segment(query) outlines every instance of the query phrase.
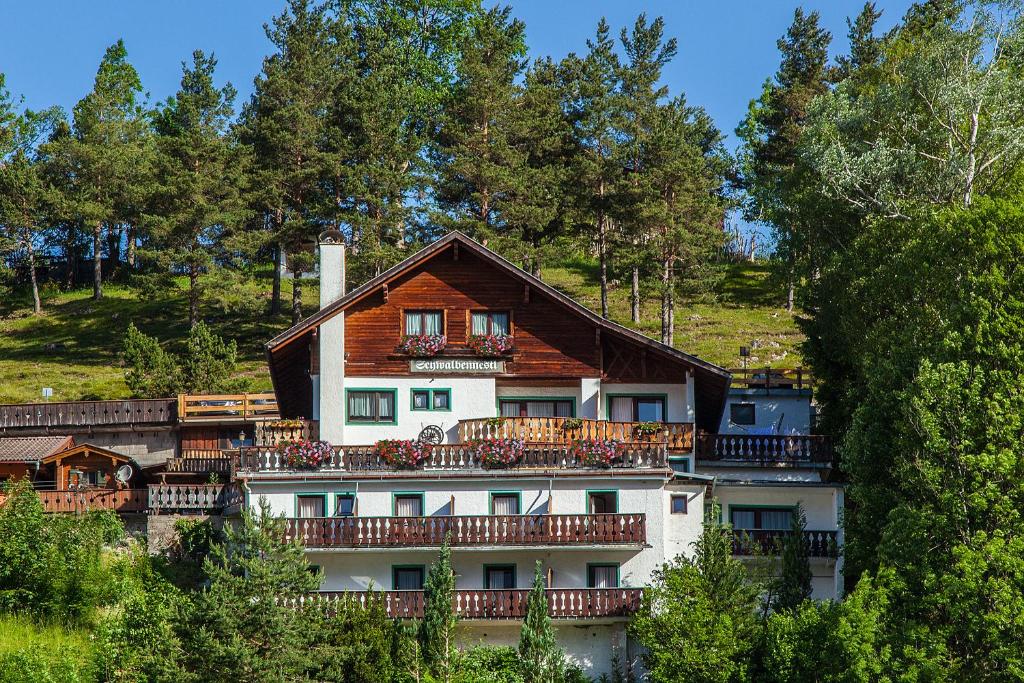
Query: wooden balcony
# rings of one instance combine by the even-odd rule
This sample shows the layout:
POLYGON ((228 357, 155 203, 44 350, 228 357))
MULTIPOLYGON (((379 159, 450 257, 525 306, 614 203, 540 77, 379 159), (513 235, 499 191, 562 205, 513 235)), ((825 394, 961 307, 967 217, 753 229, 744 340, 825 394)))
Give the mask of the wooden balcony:
POLYGON ((742 434, 712 434, 705 433, 697 435, 696 448, 696 456, 699 460, 731 462, 750 464, 775 464, 779 463, 829 465, 833 463, 834 456, 831 437, 823 435, 764 435, 742 434))
MULTIPOLYGON (((147 489, 125 489, 119 490, 98 488, 96 489, 66 490, 55 490, 37 491, 45 513, 66 513, 81 514, 96 510, 112 510, 123 513, 144 512, 147 508, 147 489)), ((5 500, 5 496, 0 493, 0 506, 5 500)))
POLYGON ((254 446, 275 446, 282 441, 315 440, 319 439, 319 424, 316 420, 272 420, 256 422, 254 426, 254 446))
POLYGON ((148 508, 153 512, 204 511, 208 512, 238 509, 244 501, 243 491, 235 484, 201 484, 197 485, 183 484, 151 484, 148 488, 148 508))
MULTIPOLYGON (((793 533, 788 530, 747 530, 733 529, 732 555, 743 556, 771 556, 779 554, 784 539, 793 533)), ((837 531, 805 530, 804 536, 808 549, 809 556, 816 558, 836 558, 838 554, 837 537, 837 531)))
POLYGON ((643 545, 646 541, 646 518, 644 514, 583 514, 578 515, 502 515, 403 517, 362 517, 292 518, 287 520, 287 538, 301 541, 309 549, 419 547, 438 547, 449 533, 452 547, 517 546, 566 546, 643 545))
MULTIPOLYGON (((549 616, 554 620, 627 619, 639 609, 642 598, 642 588, 555 588, 546 590, 549 616)), ((522 620, 526 613, 529 589, 493 590, 457 590, 453 600, 454 611, 462 620, 522 620)), ((308 602, 328 609, 344 600, 354 601, 358 606, 365 606, 376 600, 382 601, 390 617, 403 619, 422 618, 424 610, 424 591, 354 591, 350 592, 321 592, 310 596, 308 602)))
POLYGON ((768 366, 764 367, 734 368, 729 370, 732 375, 732 387, 747 389, 811 389, 813 384, 813 377, 809 369, 801 367, 792 369, 774 368, 768 366))
MULTIPOLYGON (((236 473, 304 473, 317 472, 330 473, 360 471, 394 471, 392 467, 377 455, 375 446, 336 446, 332 455, 316 470, 290 468, 276 449, 265 447, 251 447, 241 449, 236 473)), ((582 462, 572 448, 563 444, 531 444, 526 450, 520 462, 512 467, 487 470, 499 474, 503 471, 587 469, 594 469, 582 462)), ((483 469, 476 449, 467 444, 444 444, 434 446, 420 469, 411 471, 450 471, 483 469)), ((649 469, 667 469, 667 451, 664 443, 623 443, 620 457, 611 464, 610 470, 649 469)))
MULTIPOLYGON (((81 514, 97 510, 112 510, 119 513, 160 512, 169 512, 186 510, 207 511, 219 511, 239 507, 243 500, 242 491, 235 485, 199 485, 151 484, 146 488, 114 490, 101 488, 74 490, 41 490, 36 492, 46 513, 66 513, 81 514)), ((5 500, 5 496, 0 493, 0 506, 5 500)))
POLYGON ((664 443, 672 451, 692 451, 694 430, 692 423, 660 423, 661 429, 653 434, 643 434, 638 427, 641 423, 555 417, 510 417, 459 420, 459 437, 462 442, 486 438, 519 438, 528 443, 545 443, 568 444, 581 439, 615 440, 621 442, 650 443, 664 443), (575 424, 580 425, 570 429, 575 424))
POLYGON ((260 393, 255 394, 191 395, 182 394, 177 397, 177 408, 179 420, 183 422, 247 422, 274 417, 279 414, 275 393, 260 393))
POLYGON ((217 456, 199 456, 194 453, 187 453, 186 457, 176 458, 171 458, 166 461, 164 473, 173 474, 214 474, 230 476, 232 460, 238 450, 231 450, 217 456))
POLYGON ((149 425, 170 425, 174 423, 176 403, 173 398, 162 399, 56 402, 0 405, 0 435, 7 430, 30 431, 37 429, 58 428, 149 425))

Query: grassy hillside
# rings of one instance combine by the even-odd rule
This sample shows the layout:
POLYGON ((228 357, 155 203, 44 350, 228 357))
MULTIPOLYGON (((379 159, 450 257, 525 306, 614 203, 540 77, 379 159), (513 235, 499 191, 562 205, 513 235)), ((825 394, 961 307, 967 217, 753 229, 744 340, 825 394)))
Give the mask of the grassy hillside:
MULTIPOLYGON (((130 322, 177 350, 187 334, 186 300, 182 291, 148 299, 122 285, 106 285, 104 301, 91 301, 91 289, 44 293, 44 314, 32 317, 30 305, 23 293, 0 309, 0 402, 39 401, 42 386, 54 388, 53 401, 128 397, 119 355, 124 332, 130 322)), ((792 318, 781 305, 782 293, 772 286, 765 266, 739 265, 730 268, 717 304, 681 305, 677 313, 676 347, 724 366, 739 366, 738 346, 752 344, 756 362, 791 367, 801 364, 797 346, 803 339, 792 318)), ((262 344, 289 324, 288 316, 271 317, 261 311, 269 297, 270 278, 261 278, 234 285, 233 297, 247 299, 253 304, 251 313, 220 313, 208 304, 203 313, 216 332, 237 341, 243 374, 252 378, 257 389, 270 388, 262 344)), ((572 262, 561 268, 545 268, 543 279, 595 310, 599 309, 599 292, 596 282, 596 266, 586 262, 572 262)), ((613 319, 629 324, 628 283, 611 290, 611 310, 613 319)), ((643 305, 644 322, 636 328, 651 336, 658 336, 658 301, 654 298, 643 305)), ((307 314, 313 311, 319 296, 315 283, 304 283, 303 298, 307 314)), ((290 301, 290 283, 285 283, 284 297, 290 301)))

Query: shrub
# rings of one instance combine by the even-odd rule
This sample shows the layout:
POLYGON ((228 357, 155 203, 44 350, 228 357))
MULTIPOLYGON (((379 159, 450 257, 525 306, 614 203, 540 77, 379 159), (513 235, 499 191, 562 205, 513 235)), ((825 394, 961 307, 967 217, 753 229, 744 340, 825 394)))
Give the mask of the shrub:
POLYGON ((457 674, 454 680, 458 683, 522 683, 524 680, 520 672, 521 667, 519 654, 515 648, 506 646, 491 646, 481 645, 465 650, 461 656, 457 674))
POLYGON ((436 355, 445 349, 447 341, 445 336, 421 334, 422 335, 406 335, 399 344, 396 350, 400 353, 415 357, 431 357, 436 355))
POLYGON ((482 467, 493 469, 511 467, 519 463, 523 456, 525 445, 524 440, 512 438, 488 438, 470 441, 469 445, 476 450, 482 467))
POLYGON ((295 440, 293 441, 283 441, 277 446, 277 451, 288 466, 294 469, 317 469, 333 455, 333 449, 330 443, 323 441, 295 440))
POLYGON ((587 439, 581 439, 573 442, 571 449, 579 464, 586 467, 597 467, 608 468, 621 454, 622 444, 615 440, 587 439))
POLYGON ((472 349, 477 356, 488 357, 498 356, 513 350, 513 337, 506 335, 471 335, 467 343, 470 349, 472 349))
POLYGON ((431 450, 431 445, 415 441, 394 439, 396 440, 380 440, 375 443, 375 454, 394 469, 414 469, 421 467, 431 450))

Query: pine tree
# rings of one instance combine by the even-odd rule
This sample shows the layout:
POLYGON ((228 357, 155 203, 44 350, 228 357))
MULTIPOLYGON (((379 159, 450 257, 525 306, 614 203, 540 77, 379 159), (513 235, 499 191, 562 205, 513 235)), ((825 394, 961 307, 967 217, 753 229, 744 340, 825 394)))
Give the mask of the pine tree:
POLYGON ((455 575, 451 562, 451 551, 447 534, 437 559, 431 566, 424 585, 424 618, 420 624, 419 637, 423 659, 428 668, 444 683, 450 683, 455 672, 454 667, 456 654, 455 631, 458 619, 453 610, 453 604, 455 585, 455 575))
POLYGON ((522 673, 525 683, 558 683, 562 678, 565 667, 564 656, 557 643, 548 610, 548 603, 546 595, 546 582, 542 568, 542 563, 538 559, 536 563, 533 586, 527 600, 526 612, 521 630, 518 650, 521 660, 522 673))
POLYGON ((774 593, 772 608, 776 611, 794 610, 810 597, 812 592, 812 575, 808 542, 805 534, 806 528, 806 516, 802 506, 799 504, 792 516, 791 526, 789 534, 783 537, 781 544, 781 572, 774 593))
POLYGON ((215 58, 195 50, 191 66, 184 64, 180 90, 165 103, 156 118, 158 156, 157 165, 157 190, 149 218, 153 242, 144 253, 167 271, 180 268, 186 273, 188 280, 188 312, 190 325, 195 326, 200 320, 200 300, 203 289, 202 276, 215 268, 214 258, 230 230, 243 226, 246 215, 242 194, 244 179, 244 158, 227 134, 233 112, 234 88, 229 84, 218 90, 214 85, 215 58))

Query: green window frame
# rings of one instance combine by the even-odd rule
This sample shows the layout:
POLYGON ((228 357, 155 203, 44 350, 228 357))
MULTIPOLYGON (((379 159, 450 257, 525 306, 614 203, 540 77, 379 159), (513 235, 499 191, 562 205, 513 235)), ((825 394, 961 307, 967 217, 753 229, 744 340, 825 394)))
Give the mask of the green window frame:
POLYGON ((396 491, 392 493, 392 516, 398 516, 397 511, 397 503, 399 498, 404 497, 418 497, 420 502, 420 508, 421 516, 426 516, 425 500, 424 499, 424 491, 396 491))
POLYGON ((662 423, 668 423, 668 413, 669 405, 668 394, 664 393, 611 393, 606 394, 605 409, 605 419, 610 421, 612 412, 611 407, 613 398, 629 398, 633 399, 633 417, 632 421, 636 422, 640 421, 638 415, 638 409, 637 399, 657 399, 662 401, 662 423))
POLYGON ((614 494, 614 498, 615 512, 606 514, 616 514, 620 512, 619 499, 619 489, 589 489, 585 491, 586 501, 586 514, 597 514, 592 512, 591 497, 592 494, 614 494))
POLYGON ((410 410, 418 412, 451 412, 452 408, 451 393, 451 388, 442 388, 438 389, 428 388, 413 388, 410 392, 410 410), (426 394, 428 407, 422 408, 416 406, 416 393, 426 394), (435 395, 446 395, 446 407, 442 408, 435 407, 435 395))
POLYGON ((360 388, 345 389, 345 425, 397 425, 397 388, 360 388), (375 395, 373 400, 374 414, 370 420, 362 417, 352 418, 351 413, 350 396, 357 393, 367 393, 375 395), (390 420, 382 420, 379 416, 379 396, 389 394, 391 398, 392 416, 390 420))
POLYGON ((323 517, 330 516, 330 509, 328 506, 328 494, 324 492, 299 492, 294 494, 294 509, 296 518, 300 517, 299 513, 300 509, 299 502, 300 498, 319 498, 322 500, 323 510, 323 517))
POLYGON ((613 588, 618 588, 622 587, 621 576, 621 563, 605 562, 599 563, 587 563, 587 576, 586 576, 588 588, 594 588, 595 583, 593 570, 600 568, 609 568, 614 567, 616 575, 616 584, 613 588))
POLYGON ((692 464, 689 456, 669 456, 668 459, 669 466, 673 471, 681 473, 692 473, 692 464))
MULTIPOLYGON (((767 505, 745 504, 729 504, 727 512, 727 518, 730 526, 734 526, 733 519, 733 513, 738 511, 743 512, 755 512, 755 524, 757 524, 757 513, 768 511, 789 511, 792 515, 796 513, 798 505, 767 505)), ((763 530, 762 526, 755 526, 753 530, 763 530)))
POLYGON ((512 590, 518 587, 517 565, 513 563, 501 563, 489 564, 485 563, 483 566, 483 580, 482 584, 485 590, 500 590, 491 587, 489 570, 506 570, 511 569, 512 579, 512 590))
POLYGON ((523 510, 522 497, 522 490, 494 490, 489 492, 488 500, 489 504, 489 514, 494 516, 494 498, 496 495, 505 496, 516 496, 517 500, 517 506, 518 514, 521 515, 525 514, 523 510))
POLYGON ((355 516, 356 508, 356 495, 354 491, 348 491, 344 492, 335 492, 334 505, 332 512, 332 516, 339 517, 339 516, 344 517, 355 516), (351 499, 352 502, 351 511, 348 515, 338 515, 338 502, 344 498, 351 499))
POLYGON ((679 514, 688 514, 688 503, 689 497, 686 493, 670 494, 670 508, 669 512, 674 515, 679 514), (676 505, 680 500, 682 504, 681 509, 677 510, 676 505))
POLYGON ((398 572, 402 570, 417 570, 420 572, 421 580, 421 585, 419 589, 400 589, 403 590, 422 590, 426 579, 426 566, 423 564, 400 564, 398 565, 392 565, 392 590, 401 590, 397 587, 398 583, 398 572))

